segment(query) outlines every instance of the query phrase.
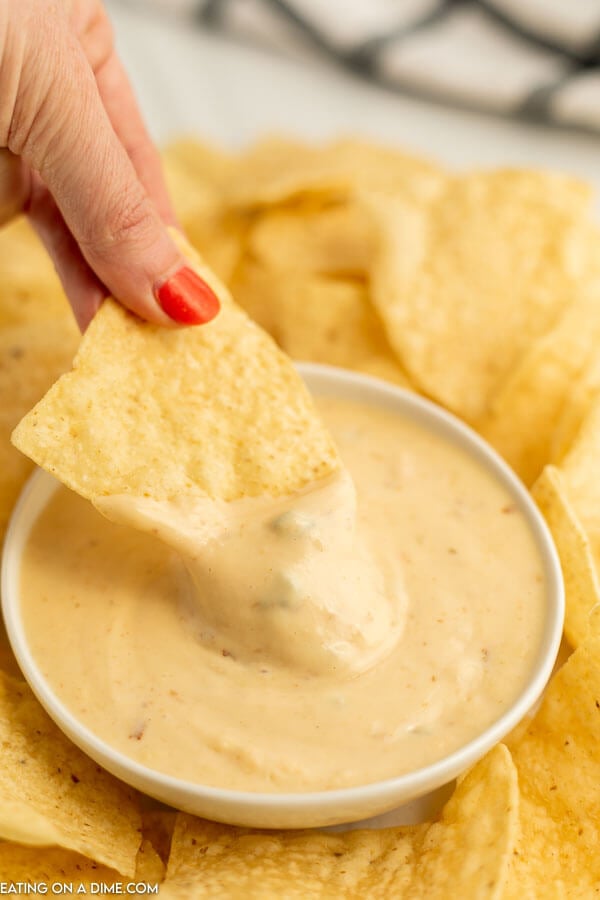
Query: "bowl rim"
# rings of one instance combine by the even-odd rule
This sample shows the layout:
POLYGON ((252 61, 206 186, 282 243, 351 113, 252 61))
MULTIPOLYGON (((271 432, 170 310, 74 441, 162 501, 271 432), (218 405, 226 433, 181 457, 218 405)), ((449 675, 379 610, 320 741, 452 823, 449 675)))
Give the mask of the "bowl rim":
POLYGON ((54 692, 39 668, 29 648, 21 615, 18 582, 21 555, 35 518, 30 522, 26 533, 22 534, 22 519, 31 498, 45 483, 54 490, 54 477, 37 468, 24 487, 12 512, 4 543, 0 584, 4 619, 11 646, 29 686, 55 723, 84 751, 110 770, 118 767, 120 780, 156 785, 157 791, 213 801, 231 807, 259 809, 266 812, 281 810, 301 812, 316 806, 322 810, 380 800, 395 795, 419 796, 432 786, 447 783, 483 756, 523 719, 539 699, 551 675, 562 637, 565 603, 563 578, 559 558, 547 525, 530 494, 514 472, 492 447, 459 418, 426 398, 372 376, 322 364, 298 362, 297 367, 311 392, 317 395, 327 393, 327 387, 342 388, 341 395, 359 400, 378 394, 378 406, 398 409, 444 433, 478 460, 505 485, 525 515, 535 539, 546 576, 546 620, 543 626, 538 654, 530 676, 515 699, 499 717, 468 742, 433 763, 393 777, 348 787, 306 792, 252 792, 199 784, 158 771, 140 763, 113 747, 80 722, 54 692))

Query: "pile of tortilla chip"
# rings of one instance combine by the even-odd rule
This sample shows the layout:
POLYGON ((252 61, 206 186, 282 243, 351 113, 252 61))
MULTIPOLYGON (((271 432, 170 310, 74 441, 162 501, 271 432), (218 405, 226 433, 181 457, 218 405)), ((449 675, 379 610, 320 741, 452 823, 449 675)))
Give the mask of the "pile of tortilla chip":
MULTIPOLYGON (((259 831, 221 825, 169 810, 130 790, 90 761, 53 725, 26 686, 2 632, 0 642, 0 884, 69 882, 93 893, 95 885, 157 884, 164 898, 273 898, 531 899, 596 897, 600 884, 600 235, 591 213, 592 194, 585 185, 568 175, 514 169, 457 173, 397 150, 347 138, 318 147, 279 137, 266 140, 235 156, 186 138, 165 149, 165 171, 182 226, 202 259, 215 273, 224 311, 205 328, 170 333, 139 322, 112 302, 106 304, 83 340, 74 368, 24 420, 15 437, 20 447, 87 497, 131 490, 163 498, 184 486, 227 499, 264 490, 286 491, 336 468, 337 456, 284 355, 355 369, 428 396, 468 422, 499 450, 532 490, 554 536, 567 584, 566 660, 552 679, 539 711, 461 778, 437 819, 419 825, 336 833, 259 831), (185 429, 194 416, 193 404, 182 409, 170 431, 170 386, 160 371, 176 358, 177 381, 193 363, 207 391, 200 401, 211 424, 204 444, 191 442, 185 429), (118 466, 98 463, 95 483, 77 463, 80 447, 112 462, 114 426, 126 420, 131 443, 123 442, 118 466), (211 369, 213 359, 227 360, 228 345, 252 368, 252 383, 269 392, 269 403, 256 406, 257 392, 244 392, 239 367, 211 369), (158 418, 167 431, 178 466, 155 467, 147 431, 158 418), (262 439, 273 431, 268 415, 280 402, 292 411, 275 445, 262 439), (66 407, 79 430, 48 428, 49 412, 66 407), (268 462, 274 452, 285 461, 276 484, 268 462), (229 409, 236 409, 239 432, 227 431, 229 409), (142 372, 137 362, 147 351, 155 363, 142 372), (310 453, 298 453, 298 432, 304 434, 310 453), (105 364, 115 346, 119 348, 113 372, 105 364)), ((19 220, 0 234, 0 538, 32 463, 10 444, 10 433, 69 366, 80 342, 64 297, 49 262, 26 224, 19 220)))

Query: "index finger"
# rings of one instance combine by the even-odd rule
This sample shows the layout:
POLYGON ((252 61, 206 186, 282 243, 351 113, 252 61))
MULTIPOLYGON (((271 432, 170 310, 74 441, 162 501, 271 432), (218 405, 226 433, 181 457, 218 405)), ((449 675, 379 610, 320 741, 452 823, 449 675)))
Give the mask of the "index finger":
POLYGON ((177 225, 176 217, 171 204, 164 178, 159 154, 148 133, 135 96, 124 67, 115 50, 111 54, 95 73, 99 93, 112 125, 128 155, 140 180, 148 195, 153 201, 162 219, 168 224, 177 225))

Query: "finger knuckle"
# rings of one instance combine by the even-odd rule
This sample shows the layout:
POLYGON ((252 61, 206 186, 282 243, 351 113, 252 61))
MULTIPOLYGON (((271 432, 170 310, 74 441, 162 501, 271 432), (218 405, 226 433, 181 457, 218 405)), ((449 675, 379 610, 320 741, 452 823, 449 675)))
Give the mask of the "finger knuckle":
POLYGON ((80 241, 83 246, 93 248, 96 253, 110 253, 115 246, 131 245, 140 248, 151 245, 154 231, 154 218, 150 201, 141 191, 122 192, 111 199, 105 210, 104 215, 100 215, 80 241))
POLYGON ((99 8, 96 15, 85 30, 78 36, 91 68, 97 73, 111 57, 114 51, 114 33, 112 25, 106 14, 99 8))

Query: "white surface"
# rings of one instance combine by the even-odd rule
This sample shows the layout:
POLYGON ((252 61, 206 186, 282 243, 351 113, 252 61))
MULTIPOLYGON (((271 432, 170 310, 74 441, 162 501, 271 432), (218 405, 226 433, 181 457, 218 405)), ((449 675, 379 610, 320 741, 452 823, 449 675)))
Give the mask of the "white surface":
POLYGON ((599 137, 447 108, 383 91, 316 59, 311 69, 268 52, 241 45, 207 34, 192 25, 179 26, 168 16, 128 11, 112 0, 107 3, 115 26, 120 51, 131 76, 152 133, 159 140, 190 130, 231 147, 239 146, 267 132, 286 131, 311 139, 322 139, 340 133, 358 133, 419 150, 456 167, 498 165, 533 165, 569 171, 590 179, 600 189, 600 141, 599 137))
MULTIPOLYGON (((509 733, 537 702, 550 676, 561 639, 564 614, 564 594, 560 564, 545 522, 528 492, 507 465, 478 435, 450 414, 421 397, 375 379, 331 367, 303 363, 299 368, 311 391, 385 407, 389 412, 419 421, 468 453, 501 482, 528 522, 537 546, 547 585, 545 620, 538 655, 521 693, 499 719, 464 746, 434 764, 385 781, 344 789, 311 793, 265 794, 226 790, 188 783, 145 767, 110 746, 78 722, 54 692, 30 652, 21 616, 20 577, 21 557, 29 532, 57 484, 47 473, 39 472, 31 479, 12 516, 4 547, 1 588, 3 614, 11 644, 22 671, 42 705, 73 742, 117 777, 156 798, 188 812, 213 819, 246 826, 294 828, 335 825, 377 816, 422 797, 426 799, 394 813, 393 822, 424 819, 439 802, 440 796, 430 796, 478 760, 509 733)), ((391 822, 389 816, 368 824, 377 827, 391 822)))

